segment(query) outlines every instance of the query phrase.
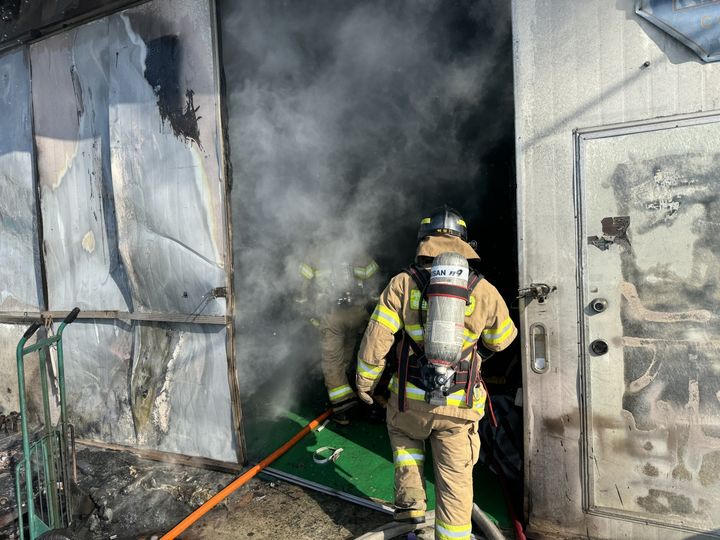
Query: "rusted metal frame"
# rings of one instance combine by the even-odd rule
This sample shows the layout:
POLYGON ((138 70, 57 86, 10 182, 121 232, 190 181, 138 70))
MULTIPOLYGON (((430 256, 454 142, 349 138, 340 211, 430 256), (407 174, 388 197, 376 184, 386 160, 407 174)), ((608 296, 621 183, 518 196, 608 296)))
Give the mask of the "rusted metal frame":
POLYGON ((237 463, 223 461, 177 453, 148 449, 105 442, 87 439, 76 439, 76 444, 88 447, 121 452, 129 453, 141 458, 159 462, 189 466, 222 472, 235 473, 244 469, 243 466, 237 463))
POLYGON ((52 36, 100 19, 127 9, 152 1, 153 0, 118 0, 108 4, 79 15, 48 24, 42 27, 29 30, 10 41, 4 43, 0 43, 0 53, 4 53, 20 46, 27 46, 52 36))
POLYGON ((226 274, 226 312, 228 320, 226 327, 226 343, 228 375, 234 432, 236 440, 236 450, 239 463, 247 463, 247 447, 245 439, 237 365, 235 330, 234 252, 233 247, 231 195, 232 183, 232 165, 229 157, 230 147, 228 140, 226 90, 224 76, 222 69, 222 51, 219 33, 220 23, 215 0, 208 0, 210 10, 214 81, 218 97, 217 101, 218 135, 220 170, 222 175, 225 236, 225 255, 224 259, 226 274))
MULTIPOLYGON (((81 311, 77 318, 86 320, 91 319, 101 319, 127 321, 159 322, 210 325, 228 325, 228 317, 223 315, 199 315, 176 313, 134 313, 114 311, 81 311)), ((34 312, 30 311, 24 312, 0 312, 0 323, 24 323, 50 318, 54 320, 62 320, 71 312, 67 311, 54 311, 45 310, 34 312)))

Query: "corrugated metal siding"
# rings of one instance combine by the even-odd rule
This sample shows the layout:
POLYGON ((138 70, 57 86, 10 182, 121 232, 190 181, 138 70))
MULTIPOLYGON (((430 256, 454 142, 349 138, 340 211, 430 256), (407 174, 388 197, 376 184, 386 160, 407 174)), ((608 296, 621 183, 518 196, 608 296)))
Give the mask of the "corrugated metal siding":
POLYGON ((540 376, 526 368, 526 492, 531 528, 553 536, 561 532, 598 538, 662 538, 683 537, 683 533, 600 519, 583 514, 580 451, 581 430, 578 389, 583 385, 579 380, 576 278, 577 258, 575 245, 567 241, 576 235, 575 210, 572 194, 574 164, 573 129, 720 108, 720 66, 704 64, 691 52, 634 15, 632 0, 578 2, 570 0, 517 0, 512 4, 515 50, 518 199, 521 285, 537 280, 557 285, 559 289, 544 306, 533 302, 524 311, 523 326, 542 321, 549 329, 551 370, 540 376))

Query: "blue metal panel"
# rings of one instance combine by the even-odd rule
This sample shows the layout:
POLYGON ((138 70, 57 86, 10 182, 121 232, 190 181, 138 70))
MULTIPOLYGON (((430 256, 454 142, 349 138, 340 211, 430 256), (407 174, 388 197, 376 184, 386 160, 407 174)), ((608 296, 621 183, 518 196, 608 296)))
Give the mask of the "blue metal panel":
POLYGON ((637 13, 696 52, 706 62, 720 61, 720 0, 638 0, 636 8, 637 13))

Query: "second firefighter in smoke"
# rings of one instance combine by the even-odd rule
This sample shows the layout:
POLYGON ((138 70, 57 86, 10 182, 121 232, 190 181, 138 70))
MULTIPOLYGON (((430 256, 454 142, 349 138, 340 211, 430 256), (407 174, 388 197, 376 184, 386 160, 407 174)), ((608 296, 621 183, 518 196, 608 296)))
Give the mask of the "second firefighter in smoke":
POLYGON ((348 381, 347 370, 353 362, 353 353, 369 317, 368 306, 372 306, 377 301, 380 284, 378 277, 379 265, 364 252, 345 247, 338 252, 325 246, 315 245, 298 268, 302 281, 300 294, 296 298, 296 302, 319 332, 319 339, 323 377, 333 412, 332 420, 344 426, 349 423, 348 410, 358 403, 355 394, 348 381))

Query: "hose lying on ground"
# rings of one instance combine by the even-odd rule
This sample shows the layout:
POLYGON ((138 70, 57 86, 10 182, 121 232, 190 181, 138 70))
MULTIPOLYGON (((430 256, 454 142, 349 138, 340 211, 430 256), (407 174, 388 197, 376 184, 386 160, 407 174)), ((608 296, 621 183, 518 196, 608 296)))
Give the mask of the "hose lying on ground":
POLYGON ((185 518, 171 530, 160 538, 160 540, 173 540, 229 495, 243 485, 270 464, 285 453, 306 435, 311 431, 317 427, 332 414, 332 409, 329 409, 308 424, 300 431, 279 448, 233 481, 185 518))
POLYGON ((386 524, 355 539, 357 540, 387 540, 392 539, 404 534, 420 529, 434 526, 434 510, 426 513, 424 524, 410 524, 393 521, 386 524))
POLYGON ((490 518, 479 508, 477 504, 473 504, 472 515, 472 521, 482 532, 488 540, 505 540, 505 536, 490 518))
MULTIPOLYGON (((426 519, 425 523, 419 525, 407 524, 396 522, 391 522, 361 536, 355 540, 389 540, 416 530, 434 526, 434 520, 435 514, 433 510, 426 514, 426 519)), ((472 517, 472 521, 481 531, 487 540, 505 540, 505 537, 501 531, 477 505, 473 503, 472 517)))

